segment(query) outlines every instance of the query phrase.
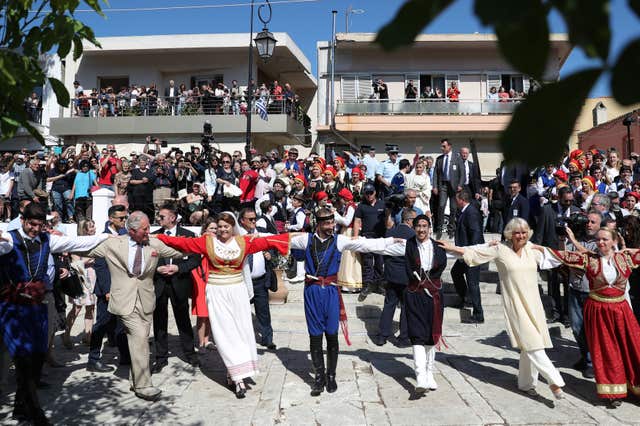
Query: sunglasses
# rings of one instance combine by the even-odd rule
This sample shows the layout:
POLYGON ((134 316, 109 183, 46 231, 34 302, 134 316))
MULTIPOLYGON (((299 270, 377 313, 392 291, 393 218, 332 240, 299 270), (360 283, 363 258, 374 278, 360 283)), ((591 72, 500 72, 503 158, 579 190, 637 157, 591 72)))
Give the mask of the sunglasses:
POLYGON ((246 217, 243 219, 250 221, 250 222, 254 222, 258 219, 255 217, 246 217))
POLYGON ((128 216, 114 216, 113 219, 116 220, 123 221, 121 220, 126 220, 128 216))
POLYGON ((231 161, 225 160, 227 161, 222 161, 223 164, 231 164, 231 161))

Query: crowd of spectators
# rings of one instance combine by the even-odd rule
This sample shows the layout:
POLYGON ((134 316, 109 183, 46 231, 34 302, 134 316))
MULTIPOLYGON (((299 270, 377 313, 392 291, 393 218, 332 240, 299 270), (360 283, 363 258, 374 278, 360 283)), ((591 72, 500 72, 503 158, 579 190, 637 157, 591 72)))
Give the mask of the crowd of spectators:
MULTIPOLYGON (((222 82, 214 81, 189 88, 183 83, 178 85, 171 79, 161 94, 155 83, 116 88, 110 86, 97 89, 85 90, 78 81, 74 81, 74 92, 73 107, 74 115, 78 117, 102 117, 135 116, 216 114, 235 115, 246 114, 248 106, 247 88, 241 88, 235 79, 228 86, 222 82)), ((269 113, 290 115, 301 120, 304 114, 299 97, 289 83, 282 85, 275 79, 271 84, 252 82, 253 94, 253 114, 258 102, 262 103, 269 113)))

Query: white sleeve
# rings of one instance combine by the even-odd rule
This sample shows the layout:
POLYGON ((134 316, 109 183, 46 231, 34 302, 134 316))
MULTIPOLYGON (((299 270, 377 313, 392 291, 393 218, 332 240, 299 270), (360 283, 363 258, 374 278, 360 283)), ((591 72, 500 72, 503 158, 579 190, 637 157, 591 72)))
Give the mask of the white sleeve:
POLYGON ((50 249, 51 253, 74 252, 78 252, 88 251, 103 241, 109 238, 109 234, 100 233, 102 234, 91 236, 74 237, 51 235, 50 238, 50 249))
POLYGON ((341 226, 348 227, 351 223, 353 220, 355 209, 351 206, 349 206, 345 215, 344 216, 340 215, 337 211, 335 212, 334 213, 334 217, 337 224, 341 226))
POLYGON ((299 211, 296 215, 296 224, 294 225, 289 225, 289 230, 292 231, 299 231, 303 229, 305 220, 305 215, 304 211, 299 211))
POLYGON ((290 249, 297 249, 301 250, 306 249, 306 247, 308 239, 308 234, 302 234, 304 235, 299 235, 295 236, 290 239, 290 249))
POLYGON ((543 270, 552 269, 564 264, 554 256, 549 249, 545 248, 543 252, 539 257, 537 257, 539 268, 543 270))
POLYGON ((369 239, 361 237, 356 239, 352 239, 343 235, 337 235, 337 247, 339 251, 350 250, 356 252, 387 254, 384 249, 394 244, 394 237, 369 239))
POLYGON ((13 248, 13 240, 11 236, 8 232, 2 232, 0 235, 0 255, 3 255, 9 253, 13 248))

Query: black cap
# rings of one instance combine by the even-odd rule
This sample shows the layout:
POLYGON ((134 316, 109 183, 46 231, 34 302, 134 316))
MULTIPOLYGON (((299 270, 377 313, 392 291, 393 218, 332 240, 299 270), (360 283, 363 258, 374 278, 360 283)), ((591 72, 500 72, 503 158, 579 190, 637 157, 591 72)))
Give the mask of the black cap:
POLYGON ((376 191, 375 187, 374 185, 370 183, 366 183, 363 187, 362 192, 366 194, 369 193, 375 193, 376 191))
POLYGON ((399 151, 398 145, 394 144, 386 144, 385 149, 386 152, 389 153, 398 153, 399 151))
POLYGON ((619 197, 619 193, 615 191, 611 191, 607 193, 607 195, 609 198, 610 199, 618 199, 619 197))

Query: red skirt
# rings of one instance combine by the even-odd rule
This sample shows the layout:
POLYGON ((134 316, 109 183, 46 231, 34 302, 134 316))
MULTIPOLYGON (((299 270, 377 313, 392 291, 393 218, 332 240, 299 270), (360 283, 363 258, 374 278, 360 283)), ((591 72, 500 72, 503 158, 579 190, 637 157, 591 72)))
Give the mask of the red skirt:
POLYGON ((208 311, 206 299, 206 288, 209 270, 209 262, 207 257, 204 257, 200 266, 192 270, 191 272, 193 280, 192 297, 192 315, 199 317, 208 318, 208 311))
POLYGON ((600 398, 614 399, 625 398, 628 391, 640 397, 640 327, 627 301, 623 299, 624 294, 616 289, 608 288, 596 293, 591 293, 584 306, 584 321, 587 340, 593 364, 597 389, 597 393, 600 398))

